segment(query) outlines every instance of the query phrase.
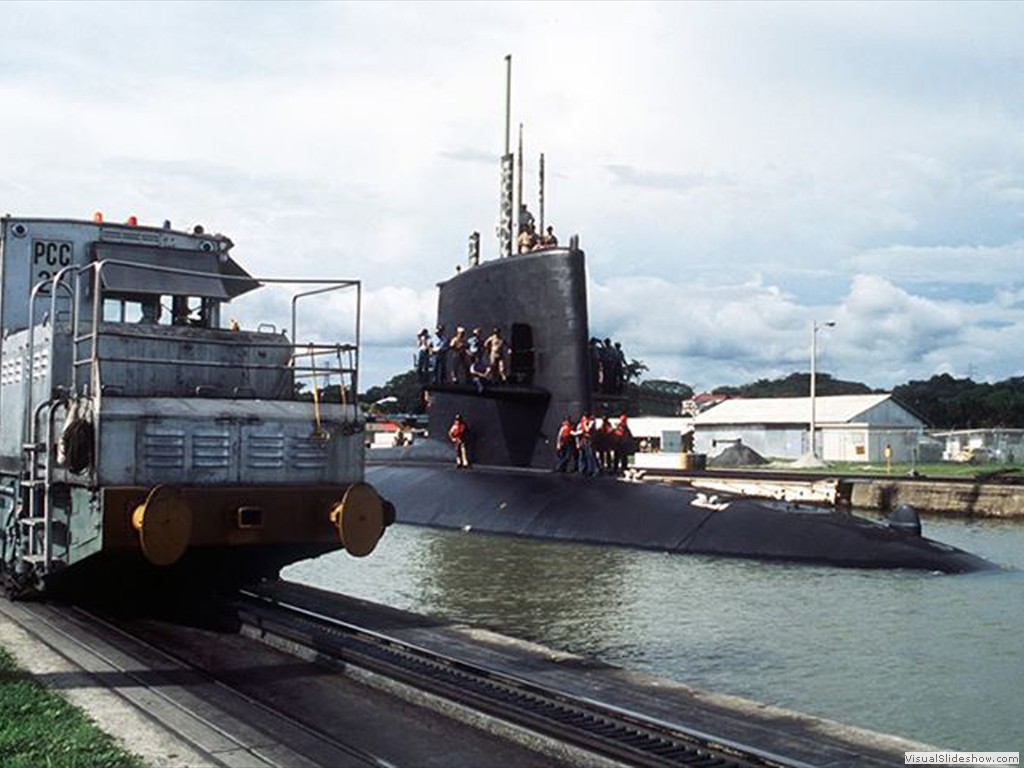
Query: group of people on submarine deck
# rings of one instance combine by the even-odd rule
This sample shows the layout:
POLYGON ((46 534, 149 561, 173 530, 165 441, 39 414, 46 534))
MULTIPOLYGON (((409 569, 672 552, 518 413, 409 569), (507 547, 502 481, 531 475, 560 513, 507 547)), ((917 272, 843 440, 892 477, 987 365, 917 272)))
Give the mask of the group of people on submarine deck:
POLYGON ((485 382, 504 383, 508 380, 508 369, 507 360, 510 349, 502 334, 501 329, 496 326, 485 339, 482 328, 476 326, 469 334, 462 325, 457 328, 455 334, 448 338, 444 324, 438 324, 433 339, 425 327, 417 335, 417 349, 415 363, 418 381, 421 385, 458 384, 472 383, 481 391, 485 382))
POLYGON ((589 359, 591 378, 591 382, 595 392, 608 395, 622 395, 625 390, 628 368, 625 355, 619 342, 613 342, 608 337, 602 341, 596 338, 591 338, 589 342, 589 359))
MULTIPOLYGON (((629 457, 636 452, 636 443, 628 425, 628 417, 624 412, 613 427, 611 418, 596 419, 586 411, 575 424, 568 416, 563 419, 556 440, 557 460, 555 472, 574 472, 590 476, 602 474, 622 474, 628 467, 629 457)), ((468 425, 460 414, 456 414, 448 431, 448 437, 456 453, 456 467, 461 468, 470 468, 468 450, 468 425)))
POLYGON ((556 472, 575 472, 591 476, 602 474, 622 474, 628 467, 629 457, 636 452, 636 443, 628 425, 627 415, 623 413, 613 427, 611 418, 596 419, 586 411, 575 425, 569 417, 564 418, 558 432, 556 444, 557 456, 556 472))
POLYGON ((547 226, 545 231, 541 234, 537 233, 533 222, 531 219, 526 225, 521 226, 517 239, 518 252, 521 254, 558 247, 558 239, 551 225, 547 226))

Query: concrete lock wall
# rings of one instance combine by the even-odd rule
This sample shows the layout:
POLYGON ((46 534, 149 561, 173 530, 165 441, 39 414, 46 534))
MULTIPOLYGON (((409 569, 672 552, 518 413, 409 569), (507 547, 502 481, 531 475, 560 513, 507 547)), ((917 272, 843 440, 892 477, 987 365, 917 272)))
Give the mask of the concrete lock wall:
POLYGON ((1024 517, 1024 497, 1019 486, 980 482, 970 483, 917 482, 903 479, 896 481, 879 479, 875 480, 858 480, 853 483, 851 503, 854 508, 888 510, 899 504, 909 504, 919 511, 928 513, 1002 518, 1024 517))

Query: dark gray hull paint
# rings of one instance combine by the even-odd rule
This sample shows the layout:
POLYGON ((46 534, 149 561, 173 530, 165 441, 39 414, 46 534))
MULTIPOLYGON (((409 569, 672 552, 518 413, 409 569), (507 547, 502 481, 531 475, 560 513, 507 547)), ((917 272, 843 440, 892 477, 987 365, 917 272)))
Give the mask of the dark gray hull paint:
POLYGON ((532 373, 528 380, 511 385, 489 387, 483 397, 468 386, 462 392, 446 387, 433 392, 430 410, 430 434, 445 434, 456 413, 462 414, 470 428, 472 454, 476 462, 501 466, 552 467, 555 455, 555 438, 562 418, 571 413, 577 420, 584 410, 591 409, 588 349, 588 324, 584 254, 582 250, 556 249, 482 263, 439 284, 438 320, 451 335, 458 326, 482 328, 486 336, 497 326, 509 341, 513 323, 529 325, 533 336, 532 373))
POLYGON ((955 573, 994 569, 998 566, 971 554, 922 537, 897 533, 886 526, 842 512, 813 510, 793 511, 740 497, 710 497, 675 486, 630 483, 612 478, 592 478, 548 472, 495 468, 459 470, 454 467, 411 462, 367 466, 367 480, 397 507, 397 522, 449 529, 638 548, 670 552, 793 561, 862 568, 903 568, 955 573))

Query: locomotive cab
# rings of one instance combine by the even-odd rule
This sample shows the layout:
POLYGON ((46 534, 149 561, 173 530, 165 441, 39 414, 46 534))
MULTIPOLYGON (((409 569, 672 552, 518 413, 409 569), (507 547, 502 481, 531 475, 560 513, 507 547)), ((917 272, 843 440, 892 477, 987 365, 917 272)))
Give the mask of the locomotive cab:
POLYGON ((89 221, 3 218, 0 233, 0 357, 0 577, 10 591, 39 590, 105 573, 121 579, 126 572, 171 585, 185 580, 236 584, 275 575, 284 564, 342 547, 359 556, 371 552, 394 512, 363 479, 363 426, 356 406, 360 285, 357 281, 254 279, 229 254, 233 242, 219 235, 89 221), (299 313, 312 296, 354 294, 351 338, 342 343, 298 342, 295 336, 299 313), (257 289, 281 289, 292 291, 290 326, 263 324, 252 330, 224 320, 224 306, 257 289))

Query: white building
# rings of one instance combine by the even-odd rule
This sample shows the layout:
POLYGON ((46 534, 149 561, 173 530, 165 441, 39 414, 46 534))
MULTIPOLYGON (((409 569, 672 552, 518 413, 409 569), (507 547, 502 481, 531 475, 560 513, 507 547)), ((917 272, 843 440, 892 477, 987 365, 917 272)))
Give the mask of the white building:
MULTIPOLYGON (((816 447, 818 456, 826 461, 859 462, 885 462, 886 446, 890 446, 892 462, 910 462, 925 425, 921 419, 894 401, 888 393, 867 395, 820 396, 815 398, 816 447)), ((798 398, 770 398, 730 399, 712 407, 695 418, 695 451, 715 456, 738 440, 766 458, 798 458, 809 453, 808 435, 811 416, 810 397, 798 398)))
POLYGON ((991 429, 973 429, 933 431, 932 436, 944 444, 942 459, 949 461, 968 461, 978 463, 984 463, 989 461, 1006 462, 1020 461, 1024 456, 1024 429, 993 428, 991 429))

